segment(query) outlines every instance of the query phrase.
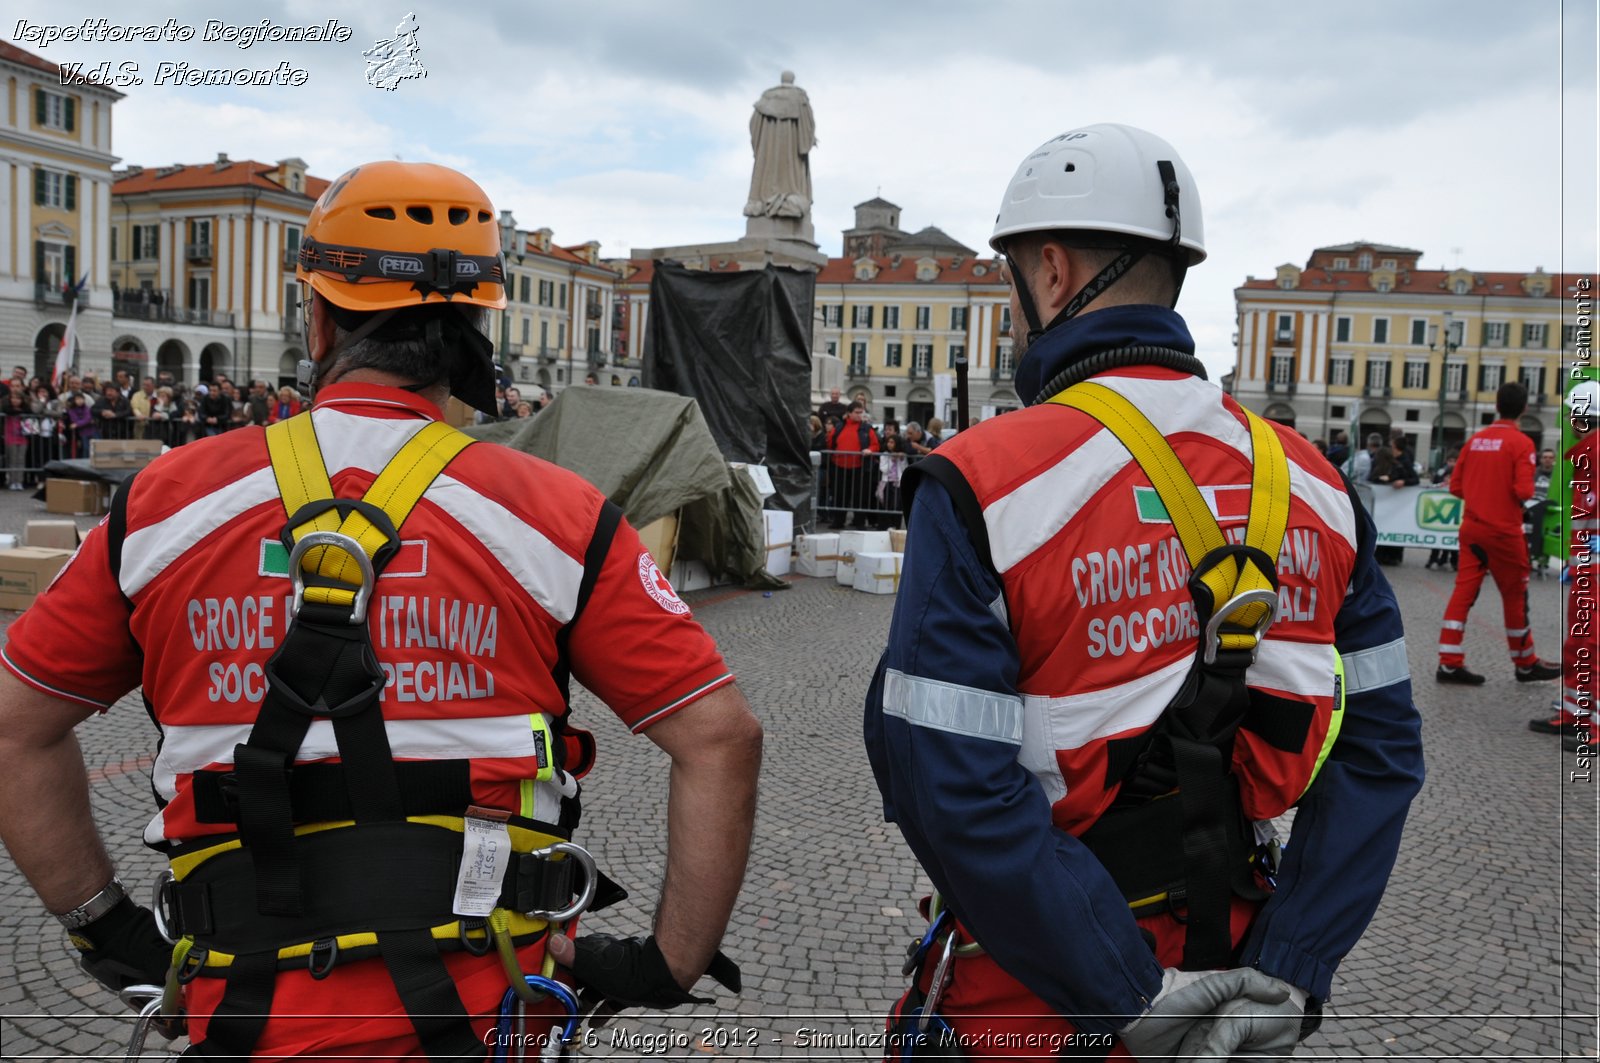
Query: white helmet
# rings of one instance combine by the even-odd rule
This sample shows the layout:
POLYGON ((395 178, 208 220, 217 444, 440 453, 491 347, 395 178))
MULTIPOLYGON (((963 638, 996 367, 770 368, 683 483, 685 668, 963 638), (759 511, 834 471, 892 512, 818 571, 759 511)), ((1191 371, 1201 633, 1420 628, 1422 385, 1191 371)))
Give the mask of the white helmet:
POLYGON ((1586 379, 1577 382, 1566 395, 1565 402, 1571 417, 1600 417, 1600 382, 1586 379))
POLYGON ((1096 124, 1061 134, 1040 146, 1023 161, 1007 188, 989 245, 1002 254, 1005 237, 1026 232, 1076 230, 1128 235, 1170 245, 1174 237, 1187 254, 1187 265, 1194 265, 1206 258, 1201 205, 1191 172, 1168 142, 1143 130, 1121 124, 1096 124))

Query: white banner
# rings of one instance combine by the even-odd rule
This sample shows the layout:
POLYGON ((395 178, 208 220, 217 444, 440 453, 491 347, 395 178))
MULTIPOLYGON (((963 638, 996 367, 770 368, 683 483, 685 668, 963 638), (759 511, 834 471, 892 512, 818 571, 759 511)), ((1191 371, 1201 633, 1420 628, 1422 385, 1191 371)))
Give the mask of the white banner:
POLYGON ((1399 546, 1451 550, 1458 548, 1458 536, 1463 510, 1462 501, 1449 493, 1445 487, 1416 485, 1397 488, 1382 484, 1359 484, 1355 489, 1372 514, 1376 528, 1378 545, 1399 546))

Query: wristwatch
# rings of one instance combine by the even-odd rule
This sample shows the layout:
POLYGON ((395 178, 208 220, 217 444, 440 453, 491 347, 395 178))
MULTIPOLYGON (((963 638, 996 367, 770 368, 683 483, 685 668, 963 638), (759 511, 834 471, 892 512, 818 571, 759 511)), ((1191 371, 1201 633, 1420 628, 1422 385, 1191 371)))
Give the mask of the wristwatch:
POLYGON ((105 915, 128 894, 119 879, 114 876, 109 884, 81 905, 67 912, 58 914, 54 917, 69 931, 80 929, 105 915))

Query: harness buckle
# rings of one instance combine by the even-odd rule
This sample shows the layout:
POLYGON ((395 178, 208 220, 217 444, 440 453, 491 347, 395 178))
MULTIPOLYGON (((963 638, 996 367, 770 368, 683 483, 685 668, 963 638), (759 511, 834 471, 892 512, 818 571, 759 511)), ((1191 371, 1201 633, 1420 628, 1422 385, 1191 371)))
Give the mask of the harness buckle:
POLYGON ((582 846, 569 842, 557 842, 545 848, 534 850, 525 855, 539 859, 549 859, 556 854, 564 854, 574 861, 583 873, 583 887, 577 899, 566 907, 554 910, 534 910, 523 913, 531 918, 544 920, 551 923, 563 923, 586 911, 594 898, 598 884, 598 874, 596 864, 591 854, 582 846))
POLYGON ((337 937, 330 936, 315 940, 308 956, 308 971, 313 980, 324 980, 332 971, 337 964, 339 949, 337 937))
POLYGON ((1271 590, 1260 589, 1242 592, 1214 611, 1206 625, 1202 644, 1203 652, 1203 662, 1208 665, 1216 663, 1223 626, 1229 617, 1236 609, 1253 604, 1260 604, 1267 607, 1265 618, 1252 630, 1255 641, 1250 650, 1250 663, 1254 663, 1262 638, 1276 618, 1281 603, 1277 593, 1271 590))
POLYGON ((369 603, 374 591, 376 580, 373 564, 363 548, 353 538, 336 531, 313 531, 302 537, 295 545, 290 555, 289 564, 292 591, 289 609, 291 618, 297 615, 302 605, 306 586, 306 579, 301 563, 307 550, 316 547, 333 547, 352 557, 357 565, 362 581, 354 590, 354 597, 348 622, 353 626, 364 624, 369 603))
POLYGON ((179 937, 172 929, 176 910, 175 899, 176 878, 174 873, 169 868, 158 873, 153 881, 151 910, 158 933, 170 944, 176 945, 179 937))

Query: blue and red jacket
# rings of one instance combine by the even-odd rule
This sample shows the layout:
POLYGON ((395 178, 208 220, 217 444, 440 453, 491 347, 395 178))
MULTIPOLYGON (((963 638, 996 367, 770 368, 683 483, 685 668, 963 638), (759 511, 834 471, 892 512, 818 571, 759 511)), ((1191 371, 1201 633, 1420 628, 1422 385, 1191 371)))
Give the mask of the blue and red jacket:
MULTIPOLYGON (((939 450, 961 469, 983 508, 991 555, 981 558, 948 493, 925 479, 915 495, 903 573, 888 645, 868 693, 863 730, 886 810, 957 917, 1000 967, 1053 1010, 1091 1032, 1114 1031, 1159 993, 1162 969, 1109 873, 1077 838, 1104 811, 1116 792, 1104 784, 1106 742, 1151 728, 1194 656, 1198 633, 1171 529, 1135 505, 1149 483, 1114 438, 1082 414, 1054 405, 1006 415, 963 433, 939 450)), ((1327 999, 1334 970, 1371 920, 1394 862, 1407 809, 1423 778, 1420 721, 1412 700, 1398 606, 1372 555, 1372 523, 1333 469, 1297 435, 1282 432, 1293 489, 1289 537, 1279 565, 1281 613, 1246 680, 1254 691, 1315 707, 1325 729, 1335 646, 1345 665, 1343 726, 1311 788, 1300 795, 1310 765, 1241 733, 1233 761, 1250 819, 1271 819, 1292 805, 1299 810, 1276 887, 1242 944, 1240 961, 1327 999)), ((1095 380, 1128 394, 1170 439, 1226 530, 1248 511, 1248 433, 1241 412, 1210 385, 1170 370, 1140 367, 1101 373, 1095 380)), ((1139 344, 1194 351, 1183 320, 1165 307, 1137 306, 1094 311, 1049 332, 1029 350, 1018 375, 1018 392, 1029 404, 1062 368, 1098 352, 1139 344)))

